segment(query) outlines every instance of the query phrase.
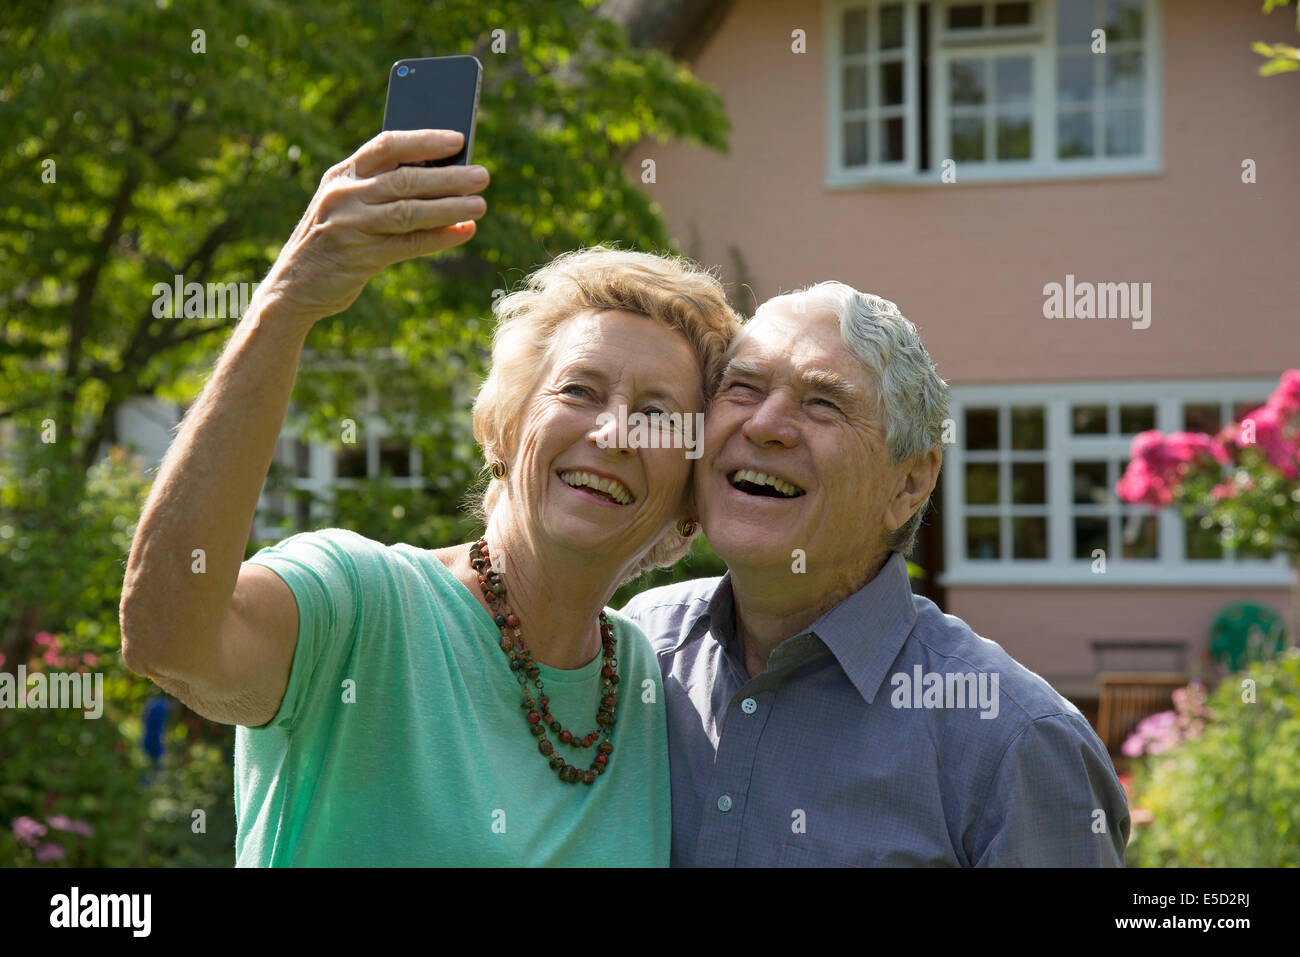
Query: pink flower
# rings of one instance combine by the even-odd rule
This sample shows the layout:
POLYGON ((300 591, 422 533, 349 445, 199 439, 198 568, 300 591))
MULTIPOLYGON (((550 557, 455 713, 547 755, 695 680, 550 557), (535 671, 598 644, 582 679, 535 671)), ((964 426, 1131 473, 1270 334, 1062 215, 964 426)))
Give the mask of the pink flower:
POLYGON ((61 814, 46 818, 48 824, 55 829, 78 834, 85 837, 93 836, 93 827, 85 821, 71 819, 61 814))
POLYGON ((1234 498, 1237 494, 1237 487, 1232 481, 1215 485, 1212 489, 1212 494, 1216 501, 1228 498, 1234 498))
POLYGON ((1130 463, 1124 474, 1117 483, 1115 490, 1120 499, 1129 503, 1161 506, 1170 504, 1173 500, 1172 486, 1177 484, 1176 480, 1171 484, 1165 477, 1154 474, 1144 459, 1135 457, 1130 463))
POLYGON ((1228 440, 1241 449, 1255 445, 1272 465, 1284 473, 1288 479, 1300 478, 1300 430, 1288 428, 1287 414, 1270 402, 1244 416, 1240 423, 1235 423, 1230 427, 1228 440))
POLYGON ((57 635, 42 631, 35 634, 35 644, 53 648, 57 645, 57 635))
POLYGON ((16 839, 21 843, 35 847, 37 839, 43 836, 47 830, 45 826, 29 816, 21 816, 11 821, 11 829, 16 839))
POLYGON ((1208 456, 1225 465, 1230 464, 1231 459, 1223 445, 1215 438, 1205 433, 1193 432, 1178 432, 1170 435, 1166 441, 1165 446, 1170 456, 1181 462, 1193 463, 1200 458, 1208 456))
POLYGON ((96 667, 98 663, 98 656, 92 653, 88 653, 83 655, 82 659, 85 664, 90 667, 96 667))
POLYGON ((62 847, 56 844, 44 844, 39 846, 35 850, 35 856, 37 861, 42 862, 46 862, 62 860, 66 857, 66 853, 62 847))
POLYGON ((1285 416, 1288 417, 1300 412, 1300 369, 1293 369, 1283 372, 1278 385, 1266 404, 1275 408, 1285 416))
POLYGON ((0 653, 0 667, 4 666, 6 660, 6 656, 0 653))

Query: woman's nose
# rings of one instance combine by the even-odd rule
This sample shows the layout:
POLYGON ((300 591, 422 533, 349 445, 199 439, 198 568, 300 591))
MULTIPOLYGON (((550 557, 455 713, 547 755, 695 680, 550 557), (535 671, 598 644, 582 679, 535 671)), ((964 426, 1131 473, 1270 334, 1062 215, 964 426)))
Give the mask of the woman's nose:
POLYGON ((588 434, 589 440, 600 449, 614 449, 628 454, 632 453, 627 440, 626 406, 614 405, 600 412, 588 434))

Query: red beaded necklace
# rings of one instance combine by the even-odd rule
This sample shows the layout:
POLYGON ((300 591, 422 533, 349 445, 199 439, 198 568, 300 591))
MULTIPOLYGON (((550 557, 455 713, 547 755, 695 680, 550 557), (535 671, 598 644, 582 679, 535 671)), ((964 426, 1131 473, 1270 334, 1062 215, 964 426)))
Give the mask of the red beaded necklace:
POLYGON ((562 782, 591 784, 606 769, 613 750, 610 733, 616 719, 617 700, 616 687, 619 682, 614 631, 604 612, 600 612, 600 630, 603 652, 601 701, 595 720, 602 730, 594 731, 580 738, 564 728, 551 714, 540 671, 529 650, 524 646, 517 617, 505 602, 506 591, 502 573, 492 569, 486 539, 481 539, 470 547, 470 563, 478 574, 478 582, 484 597, 494 610, 494 621, 500 630, 501 638, 499 645, 507 655, 522 693, 521 707, 525 710, 530 732, 539 739, 538 748, 562 782), (599 740, 596 755, 590 767, 584 770, 569 764, 558 753, 546 734, 547 727, 556 733, 563 744, 576 748, 589 748, 599 740), (536 691, 536 698, 529 686, 530 680, 536 691))

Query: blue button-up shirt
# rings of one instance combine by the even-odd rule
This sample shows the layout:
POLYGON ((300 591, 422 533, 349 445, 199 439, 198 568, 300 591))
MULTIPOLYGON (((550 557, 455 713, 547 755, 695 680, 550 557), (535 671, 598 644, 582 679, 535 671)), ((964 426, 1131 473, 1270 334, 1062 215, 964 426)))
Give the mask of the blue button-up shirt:
POLYGON ((663 674, 668 723, 673 813, 672 863, 677 866, 1122 866, 1131 823, 1125 794, 1102 742, 1075 706, 995 644, 910 589, 904 557, 894 552, 872 581, 772 651, 766 672, 750 678, 738 639, 730 576, 685 582, 642 592, 622 610, 643 629, 655 647, 663 674))

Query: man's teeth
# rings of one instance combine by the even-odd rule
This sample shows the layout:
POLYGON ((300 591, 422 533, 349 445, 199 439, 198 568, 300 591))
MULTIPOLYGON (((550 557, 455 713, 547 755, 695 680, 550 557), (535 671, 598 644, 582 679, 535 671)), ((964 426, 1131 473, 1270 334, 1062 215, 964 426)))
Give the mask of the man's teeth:
POLYGON ((732 483, 742 481, 757 485, 767 485, 773 487, 784 496, 791 497, 801 494, 803 490, 791 483, 767 474, 748 469, 742 469, 735 472, 732 476, 732 483))
POLYGON ((632 500, 632 496, 629 490, 619 482, 581 471, 562 472, 560 478, 571 487, 585 487, 604 492, 620 504, 629 504, 632 500))

